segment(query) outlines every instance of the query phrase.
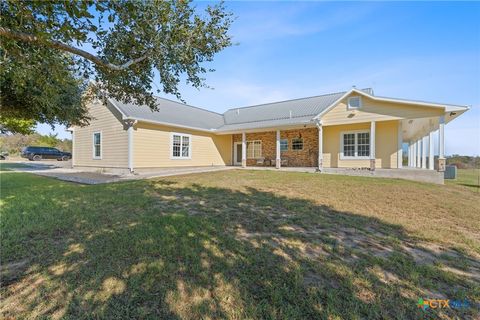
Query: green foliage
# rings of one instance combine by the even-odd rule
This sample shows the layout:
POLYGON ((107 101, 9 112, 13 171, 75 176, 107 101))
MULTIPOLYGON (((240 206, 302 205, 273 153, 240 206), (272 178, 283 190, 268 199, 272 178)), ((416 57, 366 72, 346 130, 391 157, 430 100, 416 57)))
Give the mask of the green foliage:
POLYGON ((52 134, 45 135, 41 135, 38 140, 38 141, 40 145, 53 147, 56 146, 57 143, 59 139, 57 138, 58 134, 56 134, 50 133, 52 134))
POLYGON ((7 117, 0 115, 0 134, 4 134, 8 132, 24 134, 32 134, 34 131, 35 122, 31 120, 27 120, 19 118, 11 117, 7 117))
POLYGON ((7 151, 9 154, 14 156, 19 154, 24 147, 29 146, 42 146, 55 147, 63 151, 71 151, 72 144, 70 139, 61 139, 57 138, 57 134, 53 134, 43 135, 37 133, 29 134, 28 135, 18 134, 0 136, 0 151, 7 151))
POLYGON ((474 169, 472 168, 480 169, 480 156, 463 156, 455 154, 447 157, 447 164, 450 165, 455 165, 460 169, 474 169))
MULTIPOLYGON (((222 3, 207 7, 205 14, 199 16, 191 2, 178 0, 170 1, 131 1, 127 0, 98 2, 92 1, 27 1, 7 0, 0 3, 2 17, 0 54, 2 58, 2 66, 0 70, 2 117, 30 120, 36 122, 83 125, 89 123, 85 103, 91 95, 85 95, 86 83, 94 79, 91 93, 104 95, 127 102, 133 101, 142 104, 147 103, 152 109, 156 108, 152 90, 152 84, 161 92, 173 94, 181 99, 178 88, 181 78, 196 88, 206 86, 203 74, 213 70, 206 67, 221 50, 231 45, 231 39, 227 32, 232 22, 231 14, 226 11, 222 3), (94 54, 81 50, 82 45, 93 48, 94 54), (160 83, 153 83, 157 75, 160 83)), ((2 127, 15 133, 15 127, 2 122, 2 127)))

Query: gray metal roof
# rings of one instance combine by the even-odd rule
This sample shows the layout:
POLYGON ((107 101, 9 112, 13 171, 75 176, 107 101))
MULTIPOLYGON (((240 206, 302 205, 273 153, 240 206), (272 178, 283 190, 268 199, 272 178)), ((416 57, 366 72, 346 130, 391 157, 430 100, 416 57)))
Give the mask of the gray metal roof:
POLYGON ((278 119, 261 121, 249 122, 234 124, 227 124, 221 127, 215 131, 226 133, 232 131, 247 130, 251 129, 266 128, 270 128, 282 126, 288 126, 309 124, 313 124, 313 116, 305 116, 303 117, 290 118, 282 119, 278 119))
POLYGON ((270 120, 286 119, 303 117, 308 116, 314 117, 326 108, 343 96, 346 92, 339 92, 341 93, 336 93, 312 97, 264 104, 240 108, 231 109, 225 112, 224 115, 226 124, 235 124, 255 122, 270 120))
MULTIPOLYGON (((139 106, 134 104, 127 104, 117 101, 111 100, 112 104, 120 110, 126 118, 129 118, 197 129, 220 132, 261 128, 276 126, 284 126, 310 123, 312 119, 334 103, 347 93, 345 92, 334 93, 310 97, 250 106, 230 109, 226 111, 223 115, 214 112, 158 97, 159 111, 154 112, 146 105, 139 106)), ((372 89, 361 89, 366 93, 372 95, 373 93, 372 89)))
POLYGON ((214 129, 224 125, 224 119, 221 114, 170 100, 158 97, 156 97, 158 104, 158 111, 152 111, 148 106, 144 105, 126 104, 115 100, 111 101, 127 118, 150 121, 155 122, 199 129, 208 130, 214 129))

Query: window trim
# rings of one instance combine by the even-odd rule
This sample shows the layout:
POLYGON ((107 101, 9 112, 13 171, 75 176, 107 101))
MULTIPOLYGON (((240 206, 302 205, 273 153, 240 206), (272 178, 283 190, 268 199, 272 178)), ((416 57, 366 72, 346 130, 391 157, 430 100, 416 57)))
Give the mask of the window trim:
POLYGON ((371 130, 367 129, 362 129, 364 130, 356 130, 344 131, 340 132, 340 160, 369 160, 372 148, 371 150, 371 145, 370 143, 371 139, 369 139, 369 156, 358 156, 358 134, 361 133, 369 133, 370 136, 371 134, 371 130), (346 134, 354 134, 354 156, 345 156, 344 153, 344 135, 346 134))
POLYGON ((248 140, 250 141, 246 141, 246 155, 247 159, 261 159, 263 154, 263 145, 262 140, 248 140), (249 157, 248 150, 248 143, 256 143, 254 142, 259 142, 260 144, 260 155, 257 157, 256 158, 254 153, 253 157, 249 157))
POLYGON ((280 139, 280 152, 285 152, 289 151, 289 139, 287 138, 283 138, 285 139, 280 139), (282 141, 286 141, 286 149, 282 150, 282 141))
POLYGON ((190 160, 192 155, 192 135, 190 134, 174 132, 170 132, 170 139, 169 156, 171 160, 190 160), (180 136, 180 156, 177 157, 173 155, 173 137, 175 136, 180 136), (188 156, 183 156, 181 155, 182 153, 183 137, 188 137, 189 139, 189 152, 188 156))
POLYGON ((361 108, 362 108, 362 97, 360 96, 352 96, 347 99, 347 109, 350 110, 357 110, 361 108), (357 99, 358 97, 359 102, 359 106, 357 107, 352 107, 350 101, 353 99, 357 99))
POLYGON ((302 137, 298 137, 296 138, 292 138, 291 141, 291 151, 303 151, 304 149, 304 143, 305 145, 304 138, 302 137), (300 149, 294 149, 293 147, 294 143, 293 140, 295 140, 298 139, 302 140, 302 148, 300 149))
POLYGON ((101 160, 103 156, 103 136, 102 131, 96 131, 92 133, 92 159, 97 160, 101 160), (98 134, 100 135, 100 156, 96 156, 95 151, 95 135, 98 134))

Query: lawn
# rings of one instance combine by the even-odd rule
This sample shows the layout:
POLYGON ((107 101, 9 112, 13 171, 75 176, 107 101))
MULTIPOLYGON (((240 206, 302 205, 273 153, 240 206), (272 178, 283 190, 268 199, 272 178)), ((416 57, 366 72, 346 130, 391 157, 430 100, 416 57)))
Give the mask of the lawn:
POLYGON ((236 170, 230 171, 90 186, 69 183, 29 174, 5 171, 1 172, 1 241, 2 281, 0 309, 4 318, 59 318, 244 319, 362 319, 475 318, 479 317, 480 281, 480 196, 474 189, 454 184, 442 186, 397 180, 299 173, 236 170), (466 299, 471 302, 471 308, 422 310, 417 305, 419 298, 466 299))
POLYGON ((477 191, 475 192, 480 193, 480 169, 458 169, 457 172, 457 179, 453 180, 445 180, 447 184, 455 184, 469 188, 472 190, 477 191))

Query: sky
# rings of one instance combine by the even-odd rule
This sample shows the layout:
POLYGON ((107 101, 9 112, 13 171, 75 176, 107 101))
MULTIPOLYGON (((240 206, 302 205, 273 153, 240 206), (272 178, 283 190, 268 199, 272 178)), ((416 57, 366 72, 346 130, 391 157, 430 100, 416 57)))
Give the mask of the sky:
MULTIPOLYGON (((376 95, 463 105, 470 106, 470 110, 447 125, 445 131, 446 154, 480 155, 480 2, 270 2, 227 2, 226 6, 236 18, 231 30, 235 45, 226 49, 217 55, 214 62, 206 65, 217 70, 206 75, 206 82, 213 89, 203 88, 199 90, 182 83, 181 90, 182 96, 188 104, 219 112, 223 112, 229 108, 350 90, 353 85, 359 88, 372 87, 376 95)), ((62 138, 71 136, 62 126, 57 126, 54 131, 62 138)), ((49 125, 40 125, 36 128, 42 133, 53 132, 49 125)), ((196 1, 197 10, 201 10, 209 3, 196 1)), ((159 95, 174 100, 173 96, 159 95)))

